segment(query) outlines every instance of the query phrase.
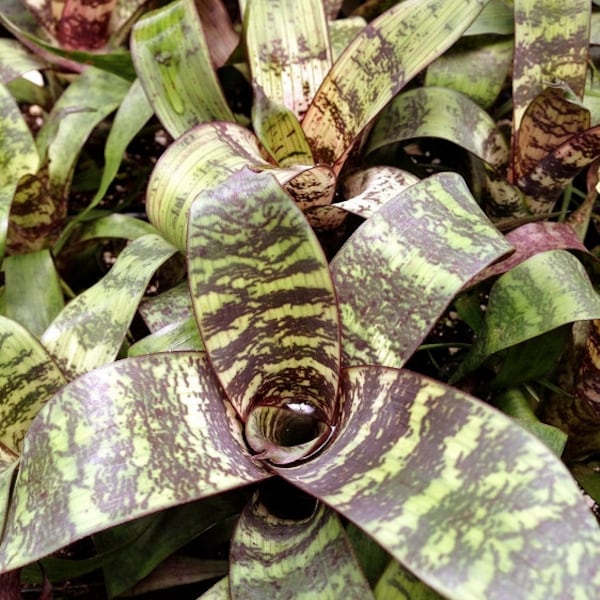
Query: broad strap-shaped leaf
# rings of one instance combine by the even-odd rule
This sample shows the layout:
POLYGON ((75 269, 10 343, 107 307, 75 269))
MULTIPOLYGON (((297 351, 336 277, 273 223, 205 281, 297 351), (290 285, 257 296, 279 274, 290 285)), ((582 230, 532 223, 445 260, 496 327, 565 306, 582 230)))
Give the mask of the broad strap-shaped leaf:
POLYGON ((443 384, 406 371, 377 367, 351 368, 343 372, 342 391, 347 419, 334 442, 322 453, 302 466, 276 469, 281 477, 324 501, 368 533, 422 581, 448 599, 477 600, 484 598, 538 599, 579 597, 590 598, 600 594, 600 575, 596 567, 600 556, 600 533, 598 525, 564 465, 544 445, 505 416, 485 404, 443 384))
POLYGON ((565 223, 549 221, 538 221, 527 223, 510 231, 506 235, 506 239, 514 248, 514 252, 508 256, 484 269, 466 284, 469 287, 491 277, 505 273, 536 254, 550 250, 565 249, 588 253, 587 249, 577 236, 573 228, 565 223))
POLYGON ((519 130, 524 112, 528 105, 542 90, 546 81, 561 81, 566 83, 581 100, 584 92, 588 58, 589 27, 591 7, 589 0, 573 0, 567 3, 560 0, 549 0, 542 5, 534 0, 515 0, 514 5, 515 33, 515 51, 513 65, 513 132, 519 130))
POLYGON ((514 152, 512 170, 513 181, 517 181, 526 175, 548 155, 562 144, 590 127, 590 112, 575 98, 573 93, 563 85, 557 84, 548 87, 531 101, 523 115, 520 127, 515 136, 513 147, 514 152))
POLYGON ((173 323, 181 321, 193 316, 189 287, 187 281, 182 282, 160 294, 146 298, 140 303, 139 311, 149 331, 156 332, 173 323))
POLYGON ((24 437, 31 423, 41 408, 56 391, 66 384, 66 378, 49 354, 35 337, 20 324, 0 315, 0 392, 2 399, 0 406, 0 457, 5 454, 12 455, 15 460, 19 456, 24 437))
POLYGON ((465 149, 494 168, 503 168, 508 163, 509 153, 507 144, 491 116, 482 109, 472 100, 459 92, 441 87, 420 87, 397 96, 382 113, 378 119, 370 135, 366 153, 371 152, 386 145, 410 140, 414 138, 427 137, 441 138, 452 142, 465 149))
POLYGON ((301 443, 320 444, 328 434, 337 412, 337 392, 340 348, 337 303, 326 259, 316 237, 291 199, 272 176, 244 170, 216 189, 199 195, 191 208, 188 248, 188 270, 193 307, 208 355, 225 391, 246 425, 246 434, 252 447, 266 458, 287 462, 308 451, 301 443), (280 436, 294 425, 284 425, 296 419, 308 439, 283 440, 280 436), (313 424, 319 434, 313 439, 311 432, 313 424))
POLYGON ((375 588, 375 596, 376 600, 443 600, 445 599, 423 583, 398 562, 392 559, 375 588))
POLYGON ((230 588, 232 600, 262 600, 275 597, 279 600, 297 600, 313 598, 342 598, 367 600, 374 597, 358 565, 338 516, 329 508, 319 504, 311 516, 297 521, 274 516, 256 496, 242 513, 230 550, 230 588))
POLYGON ((0 171, 0 258, 4 253, 10 208, 20 179, 25 175, 37 172, 39 165, 39 158, 33 138, 28 126, 21 114, 19 107, 9 91, 4 85, 0 85, 0 129, 3 133, 0 148, 0 163, 2 167, 0 171))
POLYGON ((550 250, 532 256, 500 277, 492 287, 486 311, 485 326, 476 339, 473 347, 454 377, 455 382, 466 373, 478 367, 482 362, 495 353, 545 333, 568 323, 596 319, 600 319, 600 296, 593 286, 578 259, 565 250, 550 250))
POLYGON ((129 90, 130 82, 120 77, 94 67, 88 67, 74 82, 69 85, 54 106, 48 118, 45 122, 36 140, 40 156, 47 156, 48 163, 49 190, 52 196, 58 199, 65 195, 76 161, 81 149, 94 127, 117 108, 129 90))
MULTIPOLYGON (((462 40, 428 66, 425 81, 426 87, 435 86, 448 88, 463 93, 485 109, 490 108, 498 97, 511 70, 514 44, 512 38, 497 38, 493 36, 483 35, 462 40)), ((510 26, 512 27, 512 11, 500 0, 486 5, 480 16, 491 6, 501 6, 505 16, 508 12, 510 26)), ((478 18, 472 25, 477 24, 478 18)))
POLYGON ((73 299, 59 314, 42 335, 42 342, 57 360, 65 372, 73 377, 113 360, 117 355, 138 305, 153 274, 163 263, 175 253, 176 249, 158 235, 150 234, 136 239, 120 254, 110 271, 93 286, 73 299))
POLYGON ((144 16, 134 26, 131 43, 132 55, 138 76, 154 111, 167 131, 174 137, 178 137, 193 126, 203 122, 215 120, 233 121, 234 117, 221 90, 213 67, 200 20, 193 0, 178 0, 144 16))
POLYGON ((255 84, 252 111, 252 117, 253 129, 265 148, 280 166, 307 165, 313 165, 314 163, 311 150, 297 117, 290 109, 270 99, 259 85, 255 84))
POLYGON ((128 145, 151 117, 153 113, 140 82, 136 79, 131 85, 127 93, 124 97, 117 111, 109 134, 106 143, 104 155, 105 162, 101 180, 97 190, 89 205, 74 218, 69 223, 67 227, 68 231, 61 236, 65 241, 73 227, 87 216, 92 208, 97 206, 104 197, 119 168, 128 145))
POLYGON ((150 354, 158 352, 192 350, 199 351, 204 350, 204 346, 200 337, 195 319, 192 317, 174 322, 143 338, 128 348, 128 357, 150 354))
POLYGON ((321 85, 302 122, 303 128, 313 150, 315 161, 335 165, 338 171, 347 153, 359 134, 408 81, 454 43, 480 11, 487 0, 425 0, 407 0, 391 8, 366 26, 336 62, 321 85))
POLYGON ((64 306, 64 300, 59 278, 57 271, 49 251, 44 250, 26 254, 9 256, 4 260, 5 282, 5 289, 4 296, 6 305, 5 312, 6 316, 20 323, 35 335, 41 335, 64 306))
POLYGON ((328 26, 322 0, 252 0, 245 15, 247 55, 253 82, 262 88, 265 94, 270 100, 291 110, 299 120, 303 116, 312 100, 314 95, 331 66, 331 52, 329 44, 328 26))
POLYGON ((219 386, 203 353, 166 353, 118 361, 86 374, 66 386, 41 411, 30 429, 23 446, 20 471, 14 487, 12 503, 0 549, 0 572, 11 570, 43 557, 83 537, 121 523, 167 508, 255 482, 270 476, 248 457, 232 410, 228 409, 219 386))
POLYGON ((331 270, 339 300, 342 323, 342 359, 344 366, 372 364, 400 367, 411 356, 461 287, 476 273, 508 251, 510 247, 490 223, 475 202, 460 176, 448 173, 433 176, 410 187, 386 204, 360 227, 336 255, 331 264, 331 270))
POLYGON ((334 62, 338 59, 347 47, 353 40, 364 28, 367 24, 363 18, 358 16, 352 16, 347 18, 340 18, 329 22, 329 34, 332 56, 334 62))

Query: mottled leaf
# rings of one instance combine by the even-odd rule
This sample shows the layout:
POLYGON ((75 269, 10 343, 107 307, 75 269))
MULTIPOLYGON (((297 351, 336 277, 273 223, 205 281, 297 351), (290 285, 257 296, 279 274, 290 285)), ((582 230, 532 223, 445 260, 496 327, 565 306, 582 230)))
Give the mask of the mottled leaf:
POLYGON ((323 442, 334 419, 339 363, 339 328, 336 301, 326 259, 316 238, 297 207, 273 177, 244 170, 214 190, 199 194, 191 208, 188 248, 188 270, 193 306, 204 343, 213 367, 233 405, 246 423, 246 434, 252 447, 264 457, 281 462, 298 459, 297 452, 308 453, 302 442, 309 442, 312 449, 323 442), (287 429, 295 430, 294 421, 298 422, 302 439, 284 440, 287 429))
POLYGON ((73 299, 61 312, 42 335, 42 341, 47 349, 56 357, 64 371, 72 377, 90 370, 112 360, 116 357, 139 302, 152 276, 158 267, 177 251, 174 247, 157 235, 149 234, 135 240, 122 252, 109 272, 93 286, 73 299))
POLYGON ((337 171, 358 135, 409 80, 456 41, 485 4, 485 0, 447 0, 442 3, 437 0, 407 0, 393 7, 368 25, 354 40, 330 70, 304 117, 302 124, 317 163, 335 164, 337 171))
POLYGON ((14 255, 6 258, 3 265, 5 276, 5 312, 6 316, 20 323, 36 336, 40 336, 64 306, 63 296, 58 274, 49 251, 45 250, 21 255, 14 255))
POLYGON ((234 117, 223 95, 213 67, 200 20, 193 0, 178 0, 148 14, 137 22, 133 29, 131 45, 132 55, 138 76, 154 111, 167 131, 174 137, 178 137, 193 126, 206 121, 217 120, 233 121, 234 117))
POLYGON ((598 525, 564 465, 538 440, 489 406, 445 385, 410 372, 378 367, 350 368, 343 373, 342 389, 347 420, 341 427, 337 438, 325 451, 302 466, 276 469, 283 478, 327 503, 372 536, 415 575, 443 596, 458 600, 477 600, 484 598, 545 599, 549 597, 593 597, 600 593, 600 576, 596 567, 600 552, 598 525))
POLYGON ((85 374, 61 390, 38 415, 29 431, 23 446, 20 469, 0 550, 0 571, 5 572, 43 557, 85 536, 156 511, 212 495, 269 477, 268 473, 256 466, 248 457, 232 412, 227 410, 222 393, 203 354, 197 353, 168 353, 122 360, 85 374))
POLYGON ((563 250, 550 250, 533 256, 500 277, 491 289, 486 312, 485 326, 476 339, 474 345, 454 378, 456 380, 477 367, 490 356, 500 351, 569 323, 600 318, 600 297, 593 287, 583 267, 576 257, 563 250))
POLYGON ((375 589, 375 596, 376 600, 443 600, 443 597, 424 584, 407 570, 398 561, 391 561, 378 583, 375 589))
POLYGON ((9 453, 15 460, 20 453, 23 439, 33 419, 50 397, 66 383, 65 377, 48 353, 34 336, 22 326, 13 320, 0 316, 0 389, 2 400, 0 407, 0 454, 9 453))
POLYGON ((0 149, 0 258, 4 253, 9 214, 15 192, 20 179, 25 175, 37 172, 39 165, 39 158, 34 141, 27 124, 23 118, 16 102, 6 87, 0 84, 0 130, 2 134, 0 149))
POLYGON ((461 287, 476 273, 510 249, 502 236, 492 227, 476 204, 460 176, 448 173, 428 178, 408 188, 385 205, 359 228, 332 260, 331 269, 339 301, 342 320, 342 359, 344 365, 375 364, 399 367, 411 356, 461 287))
POLYGON ((146 325, 151 332, 156 332, 174 323, 193 317, 190 294, 187 281, 184 281, 160 294, 146 298, 140 304, 139 311, 146 325))
POLYGON ((519 130, 524 112, 530 102, 540 93, 547 82, 564 81, 581 100, 583 95, 587 68, 590 13, 591 9, 589 0, 573 0, 567 3, 561 0, 547 0, 542 8, 537 0, 514 0, 515 31, 514 35, 515 49, 513 68, 513 131, 519 130))
POLYGON ((366 152, 372 152, 385 145, 423 137, 441 138, 454 143, 465 149, 495 168, 500 168, 508 164, 509 152, 507 143, 491 116, 465 95, 450 89, 439 87, 420 87, 397 96, 381 114, 377 120, 369 138, 366 152))
POLYGON ((287 108, 299 118, 303 116, 312 100, 315 93, 331 66, 331 51, 329 45, 328 28, 322 0, 305 0, 301 3, 294 0, 253 0, 249 5, 249 10, 245 13, 247 54, 253 82, 262 88, 265 94, 270 100, 287 108))
MULTIPOLYGON (((513 39, 490 39, 486 36, 482 36, 475 39, 470 38, 460 41, 451 49, 431 64, 427 69, 425 82, 427 86, 445 87, 463 93, 484 108, 489 108, 498 97, 504 85, 512 67, 513 48, 513 39)), ((506 6, 500 0, 495 4, 506 6)), ((513 15, 509 12, 511 27, 513 15)), ((485 6, 484 11, 492 4, 485 6)))
POLYGON ((194 318, 190 317, 189 318, 171 323, 158 330, 154 333, 143 338, 128 348, 128 357, 136 356, 144 354, 151 354, 157 352, 171 351, 194 350, 198 351, 204 349, 204 347, 194 318))
POLYGON ((513 160, 513 177, 515 182, 529 173, 549 154, 571 138, 589 128, 590 122, 590 116, 589 111, 573 98, 573 94, 560 85, 555 85, 548 87, 531 101, 524 113, 513 146, 514 155, 513 160))
POLYGON ((76 49, 97 50, 104 46, 108 38, 110 17, 117 0, 95 0, 91 3, 85 0, 65 0, 63 9, 56 25, 55 31, 58 42, 66 49, 76 49))
POLYGON ((290 520, 273 515, 257 497, 243 512, 233 539, 230 555, 231 565, 229 574, 232 600, 262 600, 275 597, 279 600, 297 600, 346 598, 350 600, 368 600, 372 594, 352 552, 351 547, 338 517, 334 512, 322 505, 318 505, 311 517, 298 520, 290 520))
POLYGON ((486 4, 481 12, 473 22, 469 28, 464 32, 464 36, 472 36, 485 34, 508 35, 512 34, 514 30, 514 24, 513 11, 511 3, 500 0, 491 0, 486 4))

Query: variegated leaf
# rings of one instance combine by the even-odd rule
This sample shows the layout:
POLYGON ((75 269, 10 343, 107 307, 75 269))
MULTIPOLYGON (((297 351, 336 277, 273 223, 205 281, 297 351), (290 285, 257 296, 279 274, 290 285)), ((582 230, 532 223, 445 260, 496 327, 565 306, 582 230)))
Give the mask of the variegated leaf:
POLYGON ((151 332, 156 332, 173 323, 187 319, 193 316, 189 287, 187 281, 184 281, 158 295, 148 297, 141 302, 139 307, 139 311, 146 325, 151 332))
POLYGON ((313 151, 316 162, 332 165, 339 171, 346 155, 362 130, 370 122, 410 79, 453 44, 484 6, 486 0, 446 0, 441 3, 437 0, 407 0, 393 7, 368 25, 348 47, 329 72, 304 117, 302 125, 313 151))
POLYGON ((568 323, 596 319, 600 319, 600 295, 596 292, 583 267, 576 257, 563 250, 550 250, 533 256, 501 276, 492 287, 486 311, 485 327, 479 334, 469 354, 454 377, 456 381, 467 372, 476 368, 490 356, 500 351, 550 331, 568 323))
POLYGON ((499 169, 507 166, 509 155, 508 146, 502 134, 491 117, 472 100, 459 92, 441 87, 420 87, 397 96, 382 113, 376 122, 369 138, 366 152, 372 152, 385 145, 402 142, 421 137, 430 137, 446 139, 467 150, 493 167, 499 169))
POLYGON ((459 600, 501 599, 590 598, 600 594, 600 575, 596 567, 600 558, 599 527, 564 465, 538 440, 489 406, 443 384, 406 371, 377 367, 363 367, 344 370, 342 384, 345 412, 348 416, 330 447, 302 466, 275 469, 282 477, 330 505, 369 534, 422 581, 446 597, 459 600))
POLYGON ((295 520, 274 516, 256 496, 243 512, 233 539, 230 554, 231 565, 229 574, 232 600, 263 600, 267 598, 282 600, 336 599, 342 597, 351 600, 367 600, 373 596, 352 552, 351 547, 338 517, 332 510, 320 504, 308 518, 295 520))
POLYGON ((399 367, 411 356, 455 295, 471 277, 510 249, 503 237, 495 230, 478 207, 460 176, 448 173, 430 177, 408 188, 386 204, 360 227, 336 255, 331 264, 332 275, 338 296, 342 321, 342 360, 344 365, 377 364, 399 367))
POLYGON ((234 117, 221 90, 213 67, 200 20, 193 0, 177 0, 146 15, 136 23, 133 30, 131 46, 136 71, 154 111, 172 137, 178 137, 193 126, 206 121, 217 120, 233 121, 234 117))
POLYGON ((63 295, 58 274, 49 251, 44 250, 37 252, 10 256, 5 259, 3 266, 5 274, 5 315, 23 325, 33 334, 40 336, 64 306, 63 295))
POLYGON ((519 131, 524 111, 532 100, 540 93, 547 82, 563 81, 571 88, 580 100, 583 96, 587 69, 589 29, 591 6, 589 0, 573 0, 567 3, 560 0, 547 0, 543 6, 535 0, 514 0, 515 35, 515 50, 513 68, 513 131, 519 131))
POLYGON ((43 62, 39 58, 32 54, 20 43, 16 39, 2 38, 0 41, 0 83, 6 84, 16 79, 29 72, 39 70, 45 66, 43 62))
POLYGON ((119 256, 112 268, 101 280, 71 301, 48 327, 42 336, 42 341, 70 377, 86 372, 114 359, 117 355, 134 314, 150 279, 159 266, 175 253, 176 249, 162 238, 153 233, 132 241, 119 256))
POLYGON ((205 349, 199 334, 195 319, 191 317, 183 320, 174 322, 139 340, 128 349, 128 356, 130 357, 167 351, 176 351, 191 350, 200 351, 205 349))
POLYGON ((294 0, 252 0, 245 15, 247 55, 253 82, 261 88, 269 99, 275 103, 284 106, 301 119, 308 107, 321 83, 331 66, 331 55, 326 17, 322 0, 305 0, 301 3, 294 0))
POLYGON ((386 570, 378 582, 375 591, 375 596, 376 600, 444 600, 443 597, 424 584, 406 569, 398 562, 394 560, 389 563, 386 570))
POLYGON ((203 353, 168 353, 122 360, 85 374, 61 390, 40 412, 31 427, 23 445, 20 470, 14 488, 12 502, 0 548, 0 572, 8 571, 43 557, 85 536, 138 517, 265 479, 270 476, 249 458, 232 410, 227 408, 222 392, 203 353))
POLYGON ((56 34, 58 42, 66 49, 79 49, 96 50, 104 46, 108 38, 111 13, 117 0, 95 0, 91 3, 85 0, 65 0, 63 9, 56 27, 56 34))
POLYGON ((12 455, 14 460, 19 456, 24 436, 35 416, 52 395, 66 383, 65 377, 57 365, 37 339, 21 325, 10 319, 0 316, 0 389, 2 400, 0 407, 0 454, 12 455))
POLYGON ((251 447, 264 458, 279 462, 291 462, 317 448, 328 437, 337 413, 336 403, 339 362, 339 326, 336 299, 326 259, 317 240, 297 207, 272 176, 244 170, 214 190, 199 194, 191 208, 188 247, 188 270, 192 300, 201 335, 213 367, 230 400, 246 425, 246 436, 251 447))
POLYGON ((2 143, 0 147, 0 258, 4 253, 10 208, 20 179, 25 175, 37 172, 39 165, 39 158, 34 141, 28 126, 21 114, 18 106, 11 94, 4 85, 0 85, 0 128, 2 132, 2 143))

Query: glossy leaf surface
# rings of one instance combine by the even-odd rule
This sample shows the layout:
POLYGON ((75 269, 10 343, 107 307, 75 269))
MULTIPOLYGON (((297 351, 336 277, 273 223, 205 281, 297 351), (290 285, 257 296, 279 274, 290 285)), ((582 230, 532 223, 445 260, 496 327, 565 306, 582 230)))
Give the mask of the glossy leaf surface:
POLYGON ((234 117, 226 102, 215 74, 199 17, 193 0, 178 0, 146 15, 136 23, 132 36, 132 54, 139 79, 155 112, 168 132, 174 137, 178 137, 193 126, 206 121, 215 120, 233 121, 234 117))
POLYGON ((378 367, 351 368, 344 372, 342 385, 346 418, 335 441, 322 453, 302 466, 277 470, 281 476, 329 504, 368 533, 421 580, 444 596, 463 599, 504 598, 591 597, 600 591, 600 579, 596 567, 599 552, 597 523, 567 470, 542 443, 490 407, 450 387, 410 372, 378 367))
POLYGON ((212 192, 201 193, 191 208, 188 247, 188 269, 193 306, 204 343, 212 364, 229 398, 243 419, 251 419, 245 430, 254 449, 265 453, 278 452, 280 444, 273 448, 268 438, 262 439, 262 425, 254 429, 255 418, 250 418, 252 409, 263 407, 270 411, 268 419, 264 410, 257 417, 263 424, 275 417, 270 409, 290 411, 289 416, 300 407, 306 407, 317 420, 330 425, 334 419, 339 363, 339 328, 336 301, 327 263, 317 239, 307 225, 301 212, 273 177, 243 171, 212 192))
POLYGON ((456 174, 441 174, 424 180, 408 188, 383 207, 361 226, 336 255, 331 264, 332 275, 338 296, 342 321, 342 359, 345 366, 372 364, 400 367, 409 358, 460 288, 476 273, 510 249, 504 239, 490 224, 474 201, 462 179, 456 174))
POLYGON ((344 598, 362 600, 372 599, 372 594, 352 552, 350 544, 337 515, 327 507, 319 504, 312 515, 305 519, 293 520, 276 517, 256 499, 245 508, 232 541, 230 579, 232 600, 261 600, 267 598, 277 598, 283 600, 298 600, 318 597, 324 599, 344 598))
POLYGON ((31 427, 22 451, 21 466, 13 494, 13 500, 0 550, 0 570, 10 570, 53 552, 75 540, 117 524, 172 506, 209 496, 269 477, 248 458, 231 411, 227 412, 224 399, 203 354, 197 353, 171 353, 140 357, 116 362, 82 376, 67 386, 41 411, 31 427))
POLYGON ((303 128, 312 147, 316 162, 339 166, 360 132, 408 81, 451 45, 469 25, 485 4, 485 0, 447 0, 442 3, 435 1, 408 0, 393 7, 371 23, 360 33, 336 62, 323 82, 303 120, 303 128))

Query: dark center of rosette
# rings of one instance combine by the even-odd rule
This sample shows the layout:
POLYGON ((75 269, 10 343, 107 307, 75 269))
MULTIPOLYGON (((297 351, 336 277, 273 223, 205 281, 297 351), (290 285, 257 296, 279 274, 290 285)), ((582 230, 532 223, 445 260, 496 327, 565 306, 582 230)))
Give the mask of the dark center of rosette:
POLYGON ((271 393, 257 401, 249 412, 245 426, 245 436, 248 444, 255 457, 279 465, 295 463, 309 457, 319 450, 330 438, 334 429, 329 419, 317 402, 308 394, 300 395, 291 395, 287 393, 271 393))

